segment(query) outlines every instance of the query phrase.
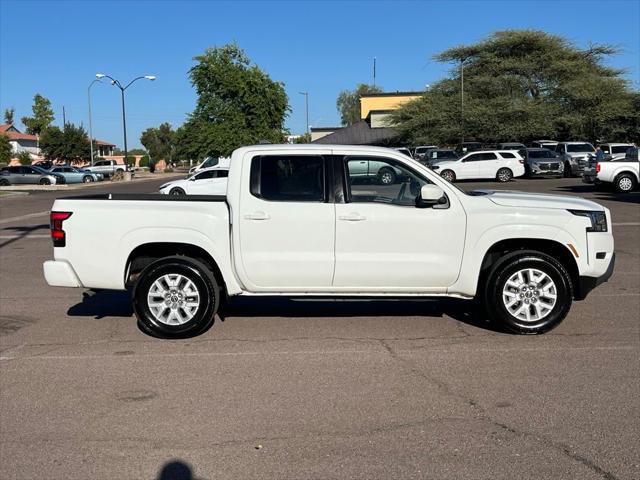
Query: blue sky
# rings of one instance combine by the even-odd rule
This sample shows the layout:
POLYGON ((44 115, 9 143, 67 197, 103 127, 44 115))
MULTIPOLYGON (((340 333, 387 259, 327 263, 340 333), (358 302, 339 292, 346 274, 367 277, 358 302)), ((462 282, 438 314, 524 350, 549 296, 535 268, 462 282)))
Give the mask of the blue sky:
MULTIPOLYGON (((154 82, 139 81, 127 91, 127 123, 130 148, 138 146, 141 130, 167 121, 177 128, 195 105, 195 95, 186 75, 195 57, 209 47, 235 41, 274 79, 285 83, 292 111, 286 122, 293 134, 305 131, 304 97, 297 92, 309 91, 311 126, 331 126, 340 124, 334 101, 341 90, 372 81, 372 60, 377 57, 377 83, 388 91, 420 90, 445 76, 451 66, 430 60, 434 54, 450 47, 478 41, 493 31, 512 28, 535 28, 564 36, 584 48, 591 42, 615 44, 624 51, 608 63, 627 70, 627 77, 640 89, 640 1, 460 1, 300 2, 114 1, 32 1, 0 0, 0 108, 15 107, 17 119, 30 114, 33 95, 37 92, 52 100, 57 124, 61 124, 63 104, 69 121, 88 126, 87 87, 97 72, 105 72, 125 82, 139 75, 154 74, 159 78, 154 82)), ((96 84, 92 90, 94 136, 123 146, 119 90, 107 84, 96 84)))

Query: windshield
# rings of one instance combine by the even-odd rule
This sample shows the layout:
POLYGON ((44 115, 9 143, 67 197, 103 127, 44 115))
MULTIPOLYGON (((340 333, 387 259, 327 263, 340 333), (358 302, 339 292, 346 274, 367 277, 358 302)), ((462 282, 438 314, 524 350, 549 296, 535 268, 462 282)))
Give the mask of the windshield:
POLYGON ((591 144, 587 143, 582 143, 580 144, 570 144, 566 145, 567 151, 568 152, 595 152, 594 148, 591 144))
POLYGON ((552 158, 556 157, 554 153, 548 150, 535 150, 533 151, 529 151, 529 158, 552 158))
POLYGON ((438 152, 437 157, 439 159, 457 159, 458 157, 454 151, 440 151, 442 152, 438 152))
POLYGON ((214 166, 218 164, 219 162, 219 158, 209 157, 202 163, 201 168, 202 169, 214 166))

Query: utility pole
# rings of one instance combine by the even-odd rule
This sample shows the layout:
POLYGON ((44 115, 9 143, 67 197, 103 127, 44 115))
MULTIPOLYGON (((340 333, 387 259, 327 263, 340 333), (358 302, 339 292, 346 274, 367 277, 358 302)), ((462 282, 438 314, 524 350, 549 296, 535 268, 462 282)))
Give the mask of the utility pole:
POLYGON ((309 134, 309 110, 308 99, 309 95, 308 91, 303 91, 305 92, 299 92, 300 94, 305 96, 305 100, 306 120, 306 133, 309 134))
POLYGON ((375 88, 376 84, 376 57, 374 57, 373 62, 373 85, 375 88))
POLYGON ((63 110, 63 130, 66 130, 66 120, 65 107, 64 104, 62 108, 63 110))
POLYGON ((92 167, 94 163, 94 147, 92 129, 92 121, 91 98, 91 88, 96 82, 101 83, 99 79, 94 79, 90 84, 88 88, 88 102, 89 124, 90 148, 91 154, 90 163, 92 167))

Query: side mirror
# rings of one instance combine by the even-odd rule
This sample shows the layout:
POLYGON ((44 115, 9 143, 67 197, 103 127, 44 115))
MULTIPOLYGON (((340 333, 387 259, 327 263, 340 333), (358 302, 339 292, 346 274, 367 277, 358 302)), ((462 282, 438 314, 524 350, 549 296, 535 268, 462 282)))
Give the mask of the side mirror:
POLYGON ((420 194, 416 199, 416 207, 421 208, 425 208, 432 207, 439 204, 445 204, 447 201, 444 192, 439 186, 428 184, 421 187, 420 194))

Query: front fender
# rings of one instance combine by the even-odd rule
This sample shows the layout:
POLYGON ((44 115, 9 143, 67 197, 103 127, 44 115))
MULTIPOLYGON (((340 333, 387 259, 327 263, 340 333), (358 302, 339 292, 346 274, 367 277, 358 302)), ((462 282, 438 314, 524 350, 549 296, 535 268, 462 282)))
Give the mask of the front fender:
MULTIPOLYGON (((490 249, 499 242, 507 240, 550 240, 559 243, 571 253, 568 244, 574 245, 578 251, 586 252, 586 239, 579 240, 567 230, 553 225, 529 223, 519 223, 517 224, 502 224, 487 229, 476 237, 471 234, 468 238, 476 238, 472 241, 468 240, 465 250, 465 254, 461 268, 461 273, 457 282, 449 288, 448 292, 468 296, 475 296, 483 260, 490 249)), ((585 258, 577 257, 576 261, 579 271, 583 270, 580 265, 579 261, 584 262, 585 258)))

